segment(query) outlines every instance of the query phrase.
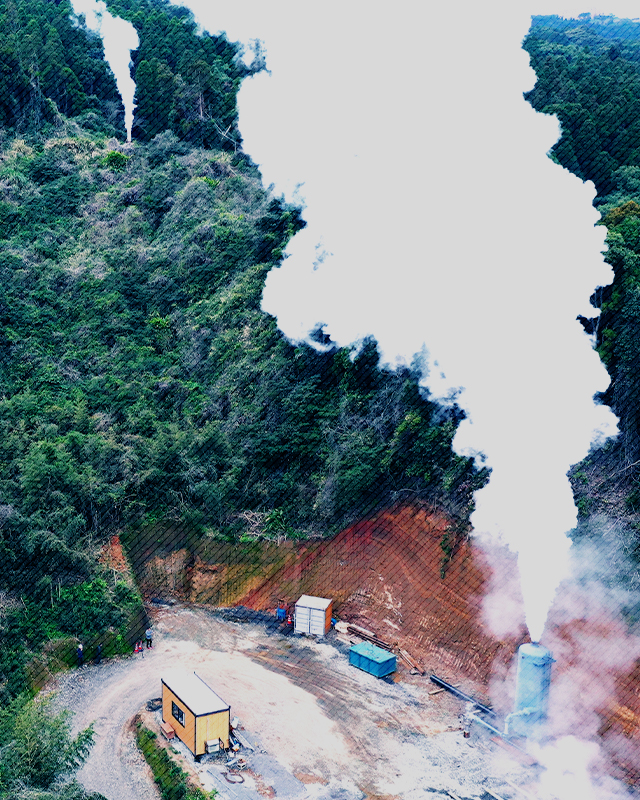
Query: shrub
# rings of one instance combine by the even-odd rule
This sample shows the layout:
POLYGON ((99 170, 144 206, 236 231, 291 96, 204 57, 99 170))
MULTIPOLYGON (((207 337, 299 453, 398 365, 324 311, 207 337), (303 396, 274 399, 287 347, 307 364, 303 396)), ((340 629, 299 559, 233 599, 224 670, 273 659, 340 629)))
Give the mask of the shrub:
POLYGON ((211 800, 217 796, 217 791, 208 793, 190 783, 189 775, 172 759, 167 751, 157 743, 157 734, 144 727, 141 722, 136 721, 136 741, 153 773, 155 781, 159 788, 163 800, 211 800))
POLYGON ((102 166, 117 171, 123 171, 126 167, 129 160, 129 157, 120 152, 111 150, 102 160, 102 166))

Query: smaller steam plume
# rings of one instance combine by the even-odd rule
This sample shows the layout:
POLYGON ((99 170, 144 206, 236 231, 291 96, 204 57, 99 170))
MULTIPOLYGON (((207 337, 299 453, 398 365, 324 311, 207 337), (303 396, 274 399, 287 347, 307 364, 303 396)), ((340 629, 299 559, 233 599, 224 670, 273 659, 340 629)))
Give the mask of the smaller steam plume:
POLYGON ((557 800, 620 800, 629 796, 627 789, 619 782, 605 775, 594 777, 594 773, 600 773, 602 768, 602 752, 597 743, 581 741, 577 736, 570 735, 561 738, 543 747, 534 746, 533 750, 539 762, 545 769, 539 784, 540 796, 557 800))
MULTIPOLYGON (((640 777, 640 751, 637 745, 640 728, 640 702, 637 695, 637 682, 640 669, 640 631, 629 623, 637 619, 640 606, 640 576, 635 578, 626 551, 628 531, 613 519, 602 517, 591 522, 571 548, 568 575, 561 583, 550 611, 543 641, 556 659, 552 672, 548 721, 542 741, 530 742, 529 750, 543 768, 539 786, 540 797, 561 800, 614 800, 629 796, 623 780, 640 777)), ((494 572, 483 608, 485 623, 498 638, 521 639, 524 633, 524 607, 516 580, 508 581, 514 570, 515 554, 494 545, 486 554, 494 572)), ((514 707, 515 664, 495 663, 490 692, 496 708, 506 714, 514 707)))
POLYGON ((125 109, 125 126, 127 133, 127 141, 131 142, 131 133, 133 124, 135 85, 130 73, 130 52, 138 48, 139 42, 137 32, 131 23, 112 15, 108 10, 103 0, 71 0, 75 15, 84 15, 87 28, 101 36, 104 45, 105 57, 115 77, 117 86, 125 109))

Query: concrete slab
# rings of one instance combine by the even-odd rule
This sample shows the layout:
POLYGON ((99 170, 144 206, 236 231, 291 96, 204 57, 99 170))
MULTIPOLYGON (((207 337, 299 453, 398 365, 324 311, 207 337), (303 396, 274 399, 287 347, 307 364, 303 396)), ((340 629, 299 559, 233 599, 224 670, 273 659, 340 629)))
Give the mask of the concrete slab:
POLYGON ((292 799, 305 796, 306 792, 306 788, 304 784, 296 778, 287 770, 272 756, 260 753, 252 753, 247 759, 252 770, 261 776, 266 783, 273 787, 278 798, 288 798, 292 799))
MULTIPOLYGON (((248 776, 242 776, 244 783, 229 783, 224 776, 225 768, 221 765, 220 767, 216 766, 209 767, 206 771, 206 777, 210 780, 202 782, 211 784, 205 787, 209 790, 212 788, 217 789, 219 800, 264 800, 256 788, 255 782, 248 776)), ((201 777, 205 778, 204 773, 201 777)))

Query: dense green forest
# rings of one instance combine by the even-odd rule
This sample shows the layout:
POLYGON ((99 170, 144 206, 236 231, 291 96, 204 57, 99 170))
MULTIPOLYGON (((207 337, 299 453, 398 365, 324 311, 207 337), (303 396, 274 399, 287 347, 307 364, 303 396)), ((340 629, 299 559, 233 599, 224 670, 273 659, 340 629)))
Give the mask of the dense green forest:
MULTIPOLYGON (((238 134, 236 94, 243 77, 262 66, 243 67, 237 48, 223 37, 199 36, 190 13, 163 0, 110 0, 108 7, 136 25, 141 45, 133 57, 137 110, 133 144, 124 144, 123 109, 100 43, 72 14, 68 1, 0 0, 0 551, 4 566, 0 580, 0 697, 5 707, 22 692, 35 691, 47 670, 73 663, 76 641, 85 641, 89 658, 99 642, 107 653, 126 652, 145 618, 135 586, 100 565, 100 548, 113 533, 123 534, 134 557, 170 531, 174 547, 209 538, 242 543, 249 534, 278 539, 329 535, 380 505, 407 498, 435 503, 466 529, 474 492, 488 477, 450 449, 462 413, 435 405, 418 387, 419 367, 381 373, 375 341, 365 341, 352 351, 291 346, 259 307, 265 275, 281 263, 288 240, 305 225, 299 209, 268 193, 238 134)), ((628 551, 640 558, 640 369, 640 106, 640 25, 587 15, 576 21, 537 16, 524 43, 539 79, 527 98, 538 111, 558 114, 564 134, 550 157, 596 186, 616 281, 593 295, 601 317, 583 320, 613 378, 604 399, 620 417, 622 436, 573 470, 574 488, 584 524, 602 509, 628 522, 628 551)))
POLYGON ((77 117, 88 128, 97 127, 108 133, 122 135, 124 112, 112 72, 105 61, 101 39, 75 23, 70 2, 63 0, 56 2, 45 0, 0 0, 0 128, 31 134, 57 122, 61 115, 77 117))
POLYGON ((524 43, 538 78, 534 89, 525 96, 537 111, 557 114, 562 126, 562 136, 551 152, 551 157, 583 179, 593 181, 598 192, 595 203, 608 230, 606 260, 613 268, 615 277, 611 286, 597 289, 592 298, 593 306, 602 310, 599 317, 581 320, 587 331, 595 336, 597 349, 611 376, 611 385, 602 398, 620 418, 620 437, 592 454, 572 471, 573 485, 584 528, 601 513, 614 516, 626 524, 625 550, 633 560, 640 560, 640 22, 584 14, 576 21, 553 17, 535 17, 524 43))
POLYGON ((207 148, 216 148, 236 151, 241 143, 237 122, 236 95, 242 79, 263 66, 258 57, 254 66, 247 68, 239 58, 238 47, 219 36, 198 36, 191 12, 183 7, 170 5, 169 0, 110 0, 107 4, 112 13, 131 22, 139 34, 140 46, 134 53, 132 75, 136 84, 136 107, 133 135, 136 140, 149 141, 158 133, 171 129, 182 140, 207 148))
POLYGON ((287 241, 305 225, 299 210, 264 190, 258 170, 242 150, 237 130, 235 96, 243 73, 235 46, 218 37, 197 36, 190 14, 161 1, 110 2, 110 7, 136 24, 142 41, 134 58, 139 113, 132 144, 123 146, 122 110, 98 40, 71 18, 69 2, 1 2, 4 96, 0 135, 0 548, 4 568, 0 580, 0 695, 5 703, 20 692, 37 688, 44 668, 73 663, 75 641, 84 640, 89 659, 100 642, 106 653, 127 651, 145 619, 135 587, 100 565, 100 547, 113 533, 123 533, 134 556, 169 530, 175 547, 206 537, 242 543, 251 518, 252 533, 274 538, 328 535, 383 503, 409 498, 433 502, 449 512, 465 532, 473 493, 488 477, 450 449, 461 412, 438 408, 418 387, 419 369, 381 373, 375 341, 365 341, 354 351, 291 346, 260 308, 264 277, 281 262, 287 241), (53 72, 66 75, 65 91, 45 77, 53 72))

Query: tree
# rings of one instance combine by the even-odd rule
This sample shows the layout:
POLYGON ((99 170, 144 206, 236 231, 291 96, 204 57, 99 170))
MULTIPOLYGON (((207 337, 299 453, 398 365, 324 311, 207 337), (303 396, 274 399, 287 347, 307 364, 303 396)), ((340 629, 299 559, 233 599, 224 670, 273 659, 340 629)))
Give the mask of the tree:
POLYGON ((136 83, 136 99, 137 107, 135 120, 136 126, 142 133, 145 140, 149 140, 169 127, 169 115, 171 110, 174 87, 174 76, 166 62, 154 57, 149 61, 141 61, 136 71, 135 77, 136 83))
MULTIPOLYGON (((94 740, 93 724, 83 730, 75 737, 71 737, 70 713, 65 710, 56 714, 52 712, 52 697, 28 699, 22 694, 12 702, 8 708, 0 710, 0 737, 3 743, 0 749, 0 797, 7 800, 12 797, 33 796, 25 793, 29 790, 52 790, 71 777, 80 767, 88 756, 94 740)), ((66 787, 74 788, 72 783, 66 787)))

